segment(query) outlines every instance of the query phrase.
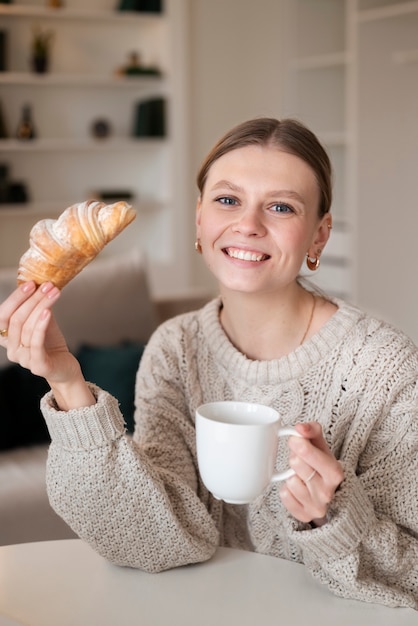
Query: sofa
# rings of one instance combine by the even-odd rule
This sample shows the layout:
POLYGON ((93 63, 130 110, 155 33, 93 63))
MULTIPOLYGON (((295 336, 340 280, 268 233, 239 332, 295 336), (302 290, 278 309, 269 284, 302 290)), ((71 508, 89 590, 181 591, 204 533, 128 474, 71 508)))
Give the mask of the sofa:
MULTIPOLYGON (((126 418, 128 431, 133 429, 133 401, 135 374, 144 347, 150 335, 160 322, 177 314, 200 307, 208 300, 209 296, 196 296, 155 301, 152 297, 147 279, 146 264, 140 251, 133 251, 125 255, 95 260, 64 288, 62 295, 55 307, 55 314, 71 351, 78 356, 86 378, 108 390, 117 397, 126 418)), ((48 388, 47 383, 16 364, 8 362, 5 349, 0 348, 0 545, 75 537, 74 533, 54 512, 49 504, 46 491, 45 475, 49 436, 39 410, 39 400, 48 388)), ((12 269, 0 269, 0 303, 8 296, 16 286, 16 271, 12 269)))

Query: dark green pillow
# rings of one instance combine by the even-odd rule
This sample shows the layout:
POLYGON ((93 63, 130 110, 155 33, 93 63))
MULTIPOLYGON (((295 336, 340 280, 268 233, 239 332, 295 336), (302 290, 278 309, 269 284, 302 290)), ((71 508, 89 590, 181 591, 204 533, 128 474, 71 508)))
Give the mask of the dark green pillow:
POLYGON ((10 449, 25 446, 50 442, 47 428, 40 410, 40 399, 50 388, 44 379, 34 375, 29 371, 16 364, 10 364, 0 369, 0 450, 10 449))
POLYGON ((134 399, 136 374, 145 346, 144 344, 128 342, 117 346, 100 347, 85 345, 81 346, 76 356, 80 363, 84 377, 90 382, 94 383, 117 398, 129 432, 134 432, 134 399))

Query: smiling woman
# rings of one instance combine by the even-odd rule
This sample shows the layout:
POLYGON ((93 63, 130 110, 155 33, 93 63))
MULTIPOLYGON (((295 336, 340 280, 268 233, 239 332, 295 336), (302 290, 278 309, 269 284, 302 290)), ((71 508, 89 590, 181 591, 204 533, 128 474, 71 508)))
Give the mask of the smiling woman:
POLYGON ((312 328, 317 328, 333 315, 336 309, 333 304, 319 297, 314 299, 297 281, 304 258, 311 270, 318 269, 320 256, 330 235, 331 166, 325 151, 310 131, 294 120, 277 120, 265 118, 251 121, 234 128, 218 142, 202 165, 197 180, 200 192, 196 217, 198 248, 202 253, 208 266, 219 281, 223 304, 228 298, 228 305, 221 310, 221 321, 234 345, 246 355, 259 360, 278 358, 289 353, 308 337, 312 328), (237 322, 243 314, 238 312, 251 306, 260 307, 260 312, 254 312, 258 321, 264 318, 264 329, 271 328, 255 345, 247 328, 248 320, 243 321, 243 331, 238 330, 237 322), (272 308, 282 311, 282 324, 277 324, 266 313, 272 308), (257 294, 259 298, 242 301, 244 295, 257 294))
POLYGON ((60 294, 49 286, 26 283, 0 305, 0 328, 9 331, 0 341, 14 358, 48 380, 51 390, 42 401, 42 409, 51 437, 47 479, 51 504, 83 540, 112 562, 153 572, 209 559, 219 545, 243 548, 302 563, 314 576, 340 596, 418 609, 418 421, 418 350, 402 333, 343 301, 307 290, 298 278, 302 260, 314 271, 331 232, 331 165, 324 150, 312 132, 296 121, 263 118, 239 124, 220 140, 204 162, 198 176, 199 195, 196 213, 196 248, 219 281, 220 295, 200 310, 175 317, 159 326, 145 348, 136 378, 134 434, 127 437, 117 398, 84 380, 78 361, 71 355, 50 311, 60 294), (279 467, 289 464, 291 476, 280 485, 271 484, 254 501, 240 506, 218 501, 201 481, 196 452, 195 412, 200 405, 222 400, 267 405, 279 414, 282 424, 294 433, 273 457, 279 467), (26 350, 17 348, 24 335, 26 350))
MULTIPOLYGON (((276 147, 270 142, 266 145, 247 145, 223 154, 210 167, 198 201, 196 222, 198 239, 206 262, 219 281, 222 295, 226 297, 228 291, 268 293, 270 298, 282 301, 285 293, 298 300, 305 294, 296 281, 304 257, 318 259, 329 237, 330 216, 328 212, 321 218, 319 214, 319 192, 317 178, 311 168, 299 157, 276 147)), ((289 300, 293 308, 295 329, 304 311, 289 300)), ((279 343, 283 346, 283 340, 278 337, 279 343)), ((305 297, 305 303, 311 300, 305 297)))

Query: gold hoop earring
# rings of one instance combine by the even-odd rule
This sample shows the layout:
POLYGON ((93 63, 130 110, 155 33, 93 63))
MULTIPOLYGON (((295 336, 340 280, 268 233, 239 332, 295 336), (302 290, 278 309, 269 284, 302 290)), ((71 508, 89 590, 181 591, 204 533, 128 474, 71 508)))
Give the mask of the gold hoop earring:
POLYGON ((194 246, 195 244, 195 249, 197 253, 202 254, 202 247, 200 241, 201 240, 196 240, 194 246))
POLYGON ((316 271, 319 267, 320 263, 320 259, 318 255, 316 258, 311 258, 308 253, 306 256, 306 264, 309 270, 312 271, 316 271))

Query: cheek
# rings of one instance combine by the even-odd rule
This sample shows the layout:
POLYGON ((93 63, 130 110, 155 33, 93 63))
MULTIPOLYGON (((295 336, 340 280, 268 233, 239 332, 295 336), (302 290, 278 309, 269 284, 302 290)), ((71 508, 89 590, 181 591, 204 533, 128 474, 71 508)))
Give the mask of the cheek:
POLYGON ((209 244, 214 242, 217 240, 224 230, 221 223, 209 215, 203 215, 202 213, 200 221, 200 227, 198 227, 198 231, 200 235, 200 239, 209 243, 209 244))
POLYGON ((304 228, 295 227, 291 227, 284 233, 282 233, 286 247, 292 250, 303 249, 309 247, 310 238, 309 235, 304 228))

